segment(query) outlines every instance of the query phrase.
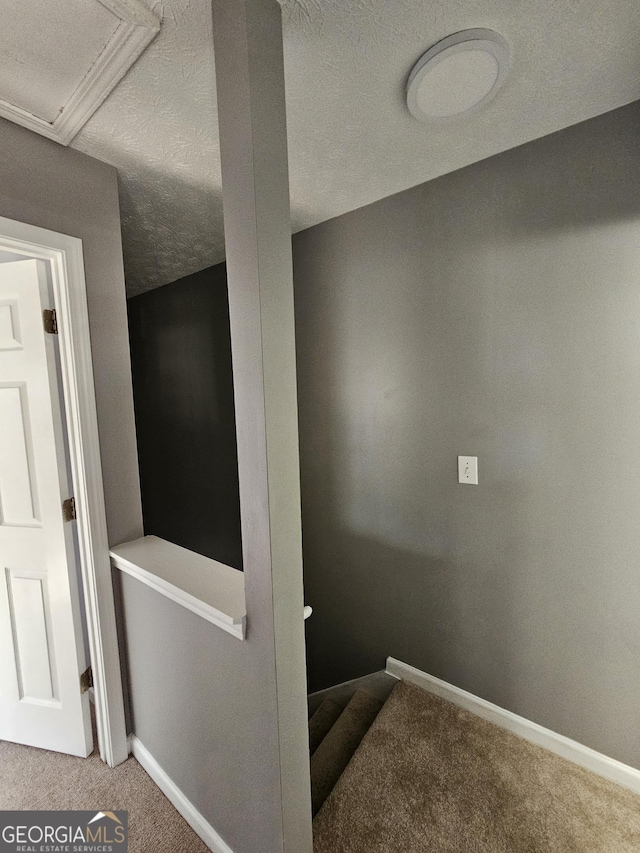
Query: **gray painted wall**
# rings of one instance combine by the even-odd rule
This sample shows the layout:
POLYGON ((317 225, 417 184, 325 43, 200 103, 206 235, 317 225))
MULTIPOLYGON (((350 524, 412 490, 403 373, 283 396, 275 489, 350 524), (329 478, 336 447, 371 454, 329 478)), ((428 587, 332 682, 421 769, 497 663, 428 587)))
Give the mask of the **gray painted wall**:
POLYGON ((635 104, 461 170, 294 236, 306 601, 315 608, 306 630, 312 690, 381 669, 389 654, 623 761, 640 767, 640 520, 640 104, 635 104), (456 455, 479 456, 479 486, 457 484, 456 455))
POLYGON ((269 619, 257 609, 250 615, 248 641, 242 642, 123 573, 122 581, 133 714, 133 731, 169 776, 236 853, 274 853, 282 850, 282 824, 277 735, 274 727, 273 648, 262 642, 269 619))
POLYGON ((133 406, 116 169, 0 118, 0 215, 12 219, 80 238, 83 242, 88 305, 109 541, 112 545, 138 537, 143 532, 133 406))

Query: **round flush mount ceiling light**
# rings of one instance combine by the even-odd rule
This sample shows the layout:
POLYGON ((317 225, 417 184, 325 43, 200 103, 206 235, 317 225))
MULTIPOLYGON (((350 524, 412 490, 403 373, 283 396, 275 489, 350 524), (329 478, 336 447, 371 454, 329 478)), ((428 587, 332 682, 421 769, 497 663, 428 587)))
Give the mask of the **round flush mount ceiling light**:
POLYGON ((407 105, 413 116, 422 121, 439 121, 476 111, 490 101, 504 82, 510 67, 510 52, 508 44, 504 38, 493 31, 485 29, 469 29, 447 37, 430 48, 416 64, 411 72, 407 86, 407 105))

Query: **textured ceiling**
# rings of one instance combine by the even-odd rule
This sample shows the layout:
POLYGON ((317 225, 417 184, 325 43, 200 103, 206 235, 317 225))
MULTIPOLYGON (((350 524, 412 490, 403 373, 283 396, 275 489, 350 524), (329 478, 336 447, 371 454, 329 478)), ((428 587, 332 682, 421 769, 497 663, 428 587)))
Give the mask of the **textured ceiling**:
MULTIPOLYGON (((640 3, 633 0, 390 0, 283 0, 292 218, 294 232, 429 179, 640 98, 640 3), (487 108, 467 118, 435 126, 423 125, 412 118, 405 106, 403 89, 409 70, 425 49, 450 33, 477 26, 497 30, 509 41, 514 60, 506 85, 487 108)), ((71 145, 115 165, 120 171, 123 235, 128 288, 131 295, 171 281, 221 260, 224 255, 221 190, 212 47, 210 0, 167 0, 152 7, 163 17, 162 31, 71 145)))

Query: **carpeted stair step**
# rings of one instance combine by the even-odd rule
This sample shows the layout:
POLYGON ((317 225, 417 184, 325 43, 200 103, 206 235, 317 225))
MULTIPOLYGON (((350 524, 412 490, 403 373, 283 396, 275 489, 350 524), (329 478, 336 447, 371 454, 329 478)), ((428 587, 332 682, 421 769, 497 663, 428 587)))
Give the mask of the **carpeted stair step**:
POLYGON ((640 849, 640 797, 455 705, 403 681, 396 686, 314 821, 314 853, 472 853, 637 853, 640 849))
POLYGON ((310 754, 313 755, 317 748, 333 726, 343 711, 342 707, 328 698, 323 701, 309 720, 309 734, 310 754))
POLYGON ((350 761, 357 748, 382 707, 382 703, 368 693, 359 690, 355 693, 330 730, 318 745, 311 758, 311 779, 313 814, 317 813, 350 761))

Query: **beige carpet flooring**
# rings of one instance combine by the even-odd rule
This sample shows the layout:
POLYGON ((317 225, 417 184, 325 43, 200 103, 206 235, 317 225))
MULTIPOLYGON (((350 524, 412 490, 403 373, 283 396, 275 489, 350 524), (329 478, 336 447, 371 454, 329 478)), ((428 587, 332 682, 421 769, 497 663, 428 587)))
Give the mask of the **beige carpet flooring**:
POLYGON ((208 848, 192 830, 133 757, 112 770, 101 761, 96 752, 86 759, 79 758, 0 741, 0 810, 125 810, 129 812, 129 853, 208 853, 208 848))
POLYGON ((640 797, 406 682, 398 683, 337 784, 314 820, 314 853, 640 853, 640 797))

